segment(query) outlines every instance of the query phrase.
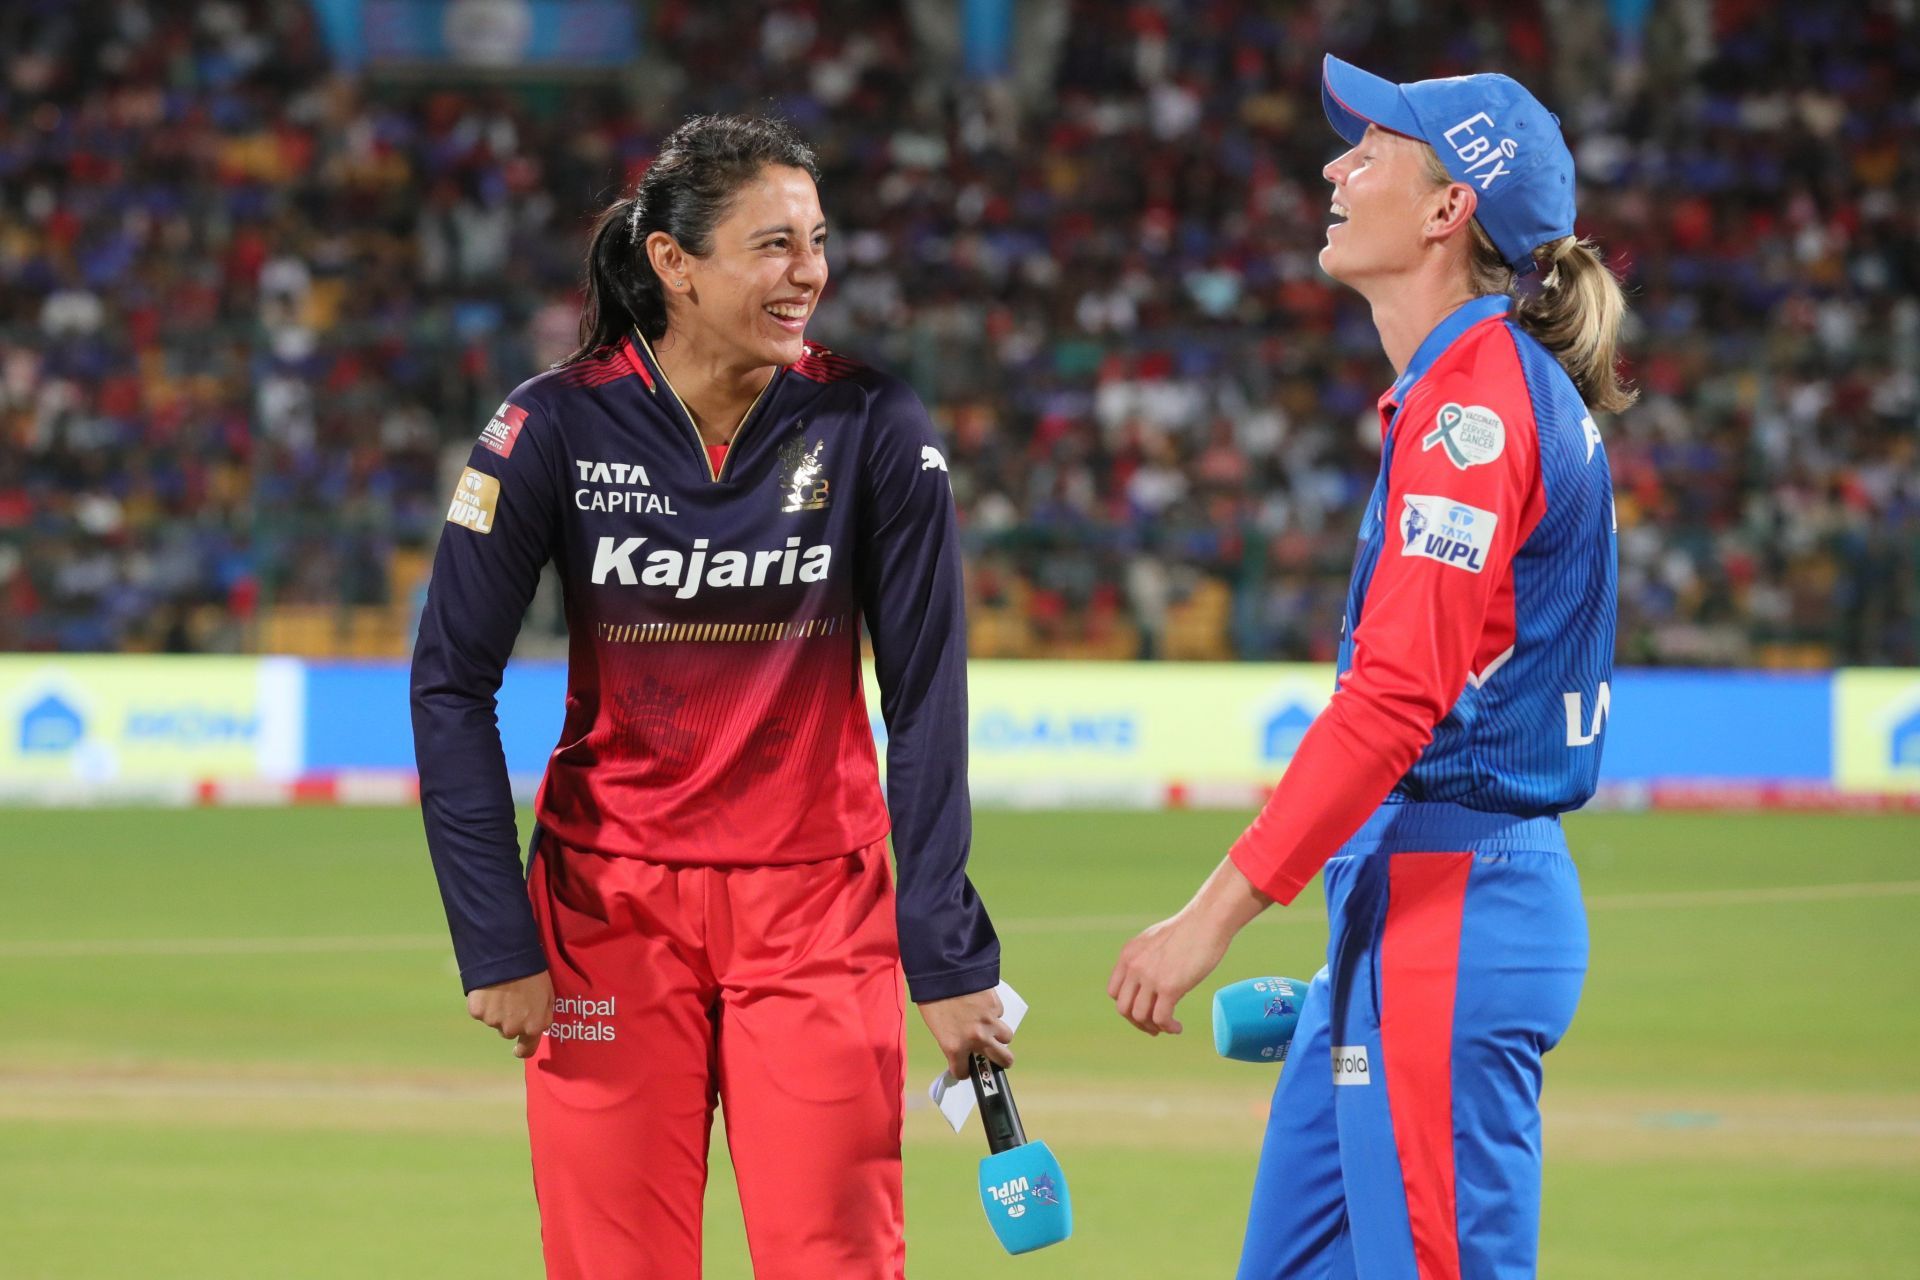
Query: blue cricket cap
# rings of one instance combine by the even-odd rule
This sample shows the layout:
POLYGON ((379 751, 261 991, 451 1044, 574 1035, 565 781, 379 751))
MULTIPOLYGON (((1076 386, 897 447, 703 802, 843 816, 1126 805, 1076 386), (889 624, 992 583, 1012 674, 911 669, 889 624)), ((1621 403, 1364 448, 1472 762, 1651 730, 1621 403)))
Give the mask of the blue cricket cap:
POLYGON ((1509 266, 1523 276, 1536 268, 1531 252, 1540 245, 1573 234, 1575 217, 1574 162, 1555 117, 1524 87, 1506 75, 1488 73, 1398 85, 1327 54, 1323 66, 1323 107, 1336 132, 1350 144, 1357 144, 1370 123, 1431 145, 1452 178, 1475 188, 1478 200, 1475 216, 1509 266))

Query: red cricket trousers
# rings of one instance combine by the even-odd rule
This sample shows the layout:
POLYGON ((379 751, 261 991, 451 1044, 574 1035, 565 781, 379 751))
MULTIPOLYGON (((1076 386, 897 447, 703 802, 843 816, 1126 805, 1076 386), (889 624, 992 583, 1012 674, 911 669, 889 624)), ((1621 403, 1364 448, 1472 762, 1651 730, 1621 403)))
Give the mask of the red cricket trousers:
POLYGON ((757 1280, 899 1280, 905 1274, 901 1151, 905 1006, 886 841, 823 862, 757 867, 678 867, 570 850, 543 836, 528 886, 557 992, 555 1023, 527 1065, 528 1120, 547 1274, 560 1280, 698 1280, 701 1274, 702 1206, 714 1105, 722 1105, 757 1280))

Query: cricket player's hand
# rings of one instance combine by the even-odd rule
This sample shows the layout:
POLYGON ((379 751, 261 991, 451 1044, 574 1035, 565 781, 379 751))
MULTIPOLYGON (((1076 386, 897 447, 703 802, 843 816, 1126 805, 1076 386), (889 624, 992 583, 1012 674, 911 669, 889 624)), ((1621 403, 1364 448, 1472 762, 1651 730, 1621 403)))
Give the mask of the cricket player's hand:
POLYGON ((1148 1035, 1180 1034, 1184 1028, 1175 1016, 1178 1001, 1209 975, 1222 959, 1231 940, 1183 911, 1144 930, 1123 947, 1106 989, 1121 1016, 1148 1035))
POLYGON ((996 991, 990 988, 979 992, 918 1004, 921 1014, 947 1062, 949 1071, 958 1081, 969 1077, 971 1055, 978 1054, 1003 1067, 1011 1067, 1015 1058, 1008 1047, 1014 1032, 1002 1019, 1003 1005, 996 991))
POLYGON ((514 1056, 523 1059, 532 1057, 540 1038, 553 1022, 554 994, 550 974, 544 970, 535 974, 491 986, 477 988, 468 994, 468 1010, 471 1017, 496 1030, 503 1038, 515 1041, 514 1056))
POLYGON ((1181 912, 1142 931, 1122 948, 1106 989, 1121 1016, 1148 1035, 1180 1034, 1184 1028, 1175 1016, 1177 1003, 1217 967, 1237 931, 1274 901, 1260 891, 1227 858, 1181 912))

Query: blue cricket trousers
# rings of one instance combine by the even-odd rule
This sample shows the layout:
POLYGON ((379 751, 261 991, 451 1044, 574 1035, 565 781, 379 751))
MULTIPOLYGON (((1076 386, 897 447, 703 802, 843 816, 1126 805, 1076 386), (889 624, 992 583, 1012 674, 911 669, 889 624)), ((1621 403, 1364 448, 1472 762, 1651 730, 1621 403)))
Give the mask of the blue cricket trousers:
POLYGON ((1238 1276, 1242 1280, 1507 1280, 1536 1272, 1542 1154, 1539 1108, 1543 1055, 1557 1043, 1573 1018, 1587 965, 1588 936, 1578 880, 1558 819, 1492 814, 1440 802, 1384 804, 1324 868, 1330 925, 1327 965, 1310 984, 1292 1048, 1273 1097, 1238 1276))

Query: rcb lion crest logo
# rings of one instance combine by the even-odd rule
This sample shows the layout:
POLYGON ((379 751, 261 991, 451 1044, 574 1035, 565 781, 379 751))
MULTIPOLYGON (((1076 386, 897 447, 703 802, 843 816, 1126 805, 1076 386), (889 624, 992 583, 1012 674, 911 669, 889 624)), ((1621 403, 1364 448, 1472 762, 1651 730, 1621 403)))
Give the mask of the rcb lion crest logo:
POLYGON ((830 483, 823 473, 822 453, 824 449, 824 439, 818 439, 809 451, 806 446, 803 434, 797 431, 781 446, 779 457, 782 493, 781 511, 788 513, 822 509, 828 506, 830 483))

